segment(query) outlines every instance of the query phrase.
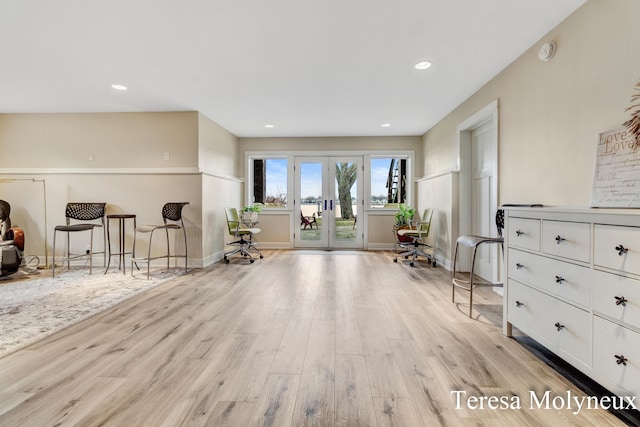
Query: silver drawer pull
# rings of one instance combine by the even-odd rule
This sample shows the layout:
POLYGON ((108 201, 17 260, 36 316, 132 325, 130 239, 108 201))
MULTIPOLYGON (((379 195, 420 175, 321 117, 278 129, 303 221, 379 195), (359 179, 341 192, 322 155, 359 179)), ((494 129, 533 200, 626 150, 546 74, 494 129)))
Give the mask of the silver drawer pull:
POLYGON ((556 283, 559 284, 560 284, 566 280, 563 277, 559 276, 556 275, 555 278, 556 283))
POLYGON ((556 327, 557 331, 560 331, 566 327, 558 322, 556 322, 554 326, 556 327))
POLYGON ((516 269, 520 269, 524 267, 524 265, 519 263, 516 263, 516 269))
POLYGON ((614 296, 614 297, 616 300, 616 305, 619 305, 626 306, 627 300, 624 296, 614 296))
POLYGON ((627 253, 628 252, 628 248, 626 248, 622 245, 620 243, 620 245, 615 247, 615 250, 618 251, 618 255, 621 256, 627 253))
POLYGON ((618 365, 623 364, 621 365, 626 366, 628 359, 622 355, 615 355, 616 361, 616 362, 618 365))
POLYGON ((520 308, 521 307, 525 305, 519 301, 515 301, 516 307, 520 308))
POLYGON ((519 238, 521 235, 525 235, 526 233, 520 230, 518 230, 517 229, 516 234, 519 238))
POLYGON ((565 239, 563 238, 559 235, 557 235, 555 239, 557 244, 558 244, 562 243, 565 239))

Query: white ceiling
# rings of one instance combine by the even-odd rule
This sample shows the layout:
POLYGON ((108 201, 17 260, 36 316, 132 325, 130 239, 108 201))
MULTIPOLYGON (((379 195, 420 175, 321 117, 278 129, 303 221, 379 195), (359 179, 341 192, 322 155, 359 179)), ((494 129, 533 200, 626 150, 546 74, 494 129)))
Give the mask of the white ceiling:
POLYGON ((0 0, 0 113, 18 112, 199 111, 239 137, 282 136, 336 136, 421 135, 578 8, 585 0, 110 0, 0 0), (429 59, 434 65, 424 72, 413 69, 414 63, 429 59), (113 83, 125 84, 130 90, 121 93, 110 88, 113 83))

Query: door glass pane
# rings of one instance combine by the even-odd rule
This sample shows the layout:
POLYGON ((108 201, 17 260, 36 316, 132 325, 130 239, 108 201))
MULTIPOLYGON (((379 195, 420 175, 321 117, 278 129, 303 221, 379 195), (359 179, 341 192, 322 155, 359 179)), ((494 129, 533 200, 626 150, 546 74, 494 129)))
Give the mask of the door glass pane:
POLYGON ((358 165, 354 162, 337 162, 335 165, 335 197, 334 201, 335 225, 335 241, 355 241, 357 237, 356 223, 357 219, 357 185, 358 165))
POLYGON ((322 163, 318 162, 305 162, 300 164, 300 204, 301 208, 300 217, 300 239, 306 241, 317 241, 321 240, 322 224, 323 201, 322 194, 322 163))

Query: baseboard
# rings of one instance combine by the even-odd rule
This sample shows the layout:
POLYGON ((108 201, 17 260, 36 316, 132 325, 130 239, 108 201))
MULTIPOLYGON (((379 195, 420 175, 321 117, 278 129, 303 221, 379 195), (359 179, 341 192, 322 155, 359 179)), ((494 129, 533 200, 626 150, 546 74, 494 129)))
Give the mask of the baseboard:
POLYGON ((224 256, 224 251, 220 251, 208 256, 208 257, 203 258, 201 262, 203 266, 202 268, 205 268, 222 260, 224 256))
POLYGON ((448 259, 440 255, 436 254, 436 257, 435 255, 437 265, 449 271, 453 270, 452 269, 452 265, 451 260, 448 259))
POLYGON ((293 248, 293 244, 289 242, 267 242, 259 241, 256 246, 260 249, 291 249, 293 248))
POLYGON ((369 250, 375 251, 380 250, 391 250, 395 249, 393 244, 385 243, 369 243, 366 249, 369 250))

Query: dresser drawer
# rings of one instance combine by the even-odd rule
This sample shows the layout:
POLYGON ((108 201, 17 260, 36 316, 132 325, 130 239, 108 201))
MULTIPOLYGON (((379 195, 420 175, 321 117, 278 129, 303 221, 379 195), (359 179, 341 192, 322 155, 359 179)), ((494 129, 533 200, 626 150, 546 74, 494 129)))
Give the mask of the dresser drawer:
POLYGON ((591 270, 586 267, 510 248, 508 254, 508 273, 509 277, 551 293, 585 307, 589 307, 591 302, 591 270))
POLYGON ((590 262, 590 247, 591 225, 588 223, 561 221, 545 220, 542 223, 542 252, 552 255, 571 259, 584 262, 590 262))
POLYGON ((635 327, 640 329, 640 281, 612 274, 599 271, 594 271, 593 282, 594 310, 610 317, 617 321, 624 322, 635 327))
MULTIPOLYGON (((596 316, 594 320, 594 369, 632 395, 640 397, 640 334, 596 316), (626 359, 624 363, 620 363, 621 357, 626 359)), ((623 393, 617 389, 616 393, 623 393)))
POLYGON ((592 343, 591 314, 586 311, 552 297, 548 296, 542 301, 545 305, 545 314, 538 319, 539 324, 537 328, 542 336, 549 342, 549 347, 557 354, 572 363, 581 362, 589 368, 591 364, 591 347, 592 343))
POLYGON ((591 367, 591 317, 590 313, 511 279, 508 282, 508 300, 507 315, 508 321, 521 330, 561 357, 573 364, 579 363, 587 367, 591 367))
POLYGON ((600 266, 625 272, 640 275, 640 228, 636 227, 617 226, 596 224, 594 227, 594 265, 600 266))
POLYGON ((541 305, 539 296, 540 292, 535 292, 529 287, 513 280, 508 280, 508 290, 507 315, 508 321, 525 333, 531 335, 534 333, 534 327, 536 324, 536 315, 540 315, 536 311, 540 310, 541 305))
POLYGON ((510 217, 508 223, 508 240, 510 246, 536 251, 540 251, 540 221, 536 219, 529 219, 513 217, 510 217))

